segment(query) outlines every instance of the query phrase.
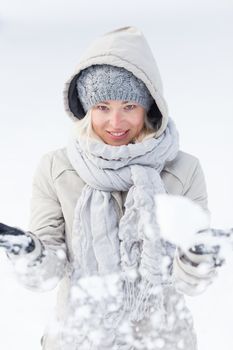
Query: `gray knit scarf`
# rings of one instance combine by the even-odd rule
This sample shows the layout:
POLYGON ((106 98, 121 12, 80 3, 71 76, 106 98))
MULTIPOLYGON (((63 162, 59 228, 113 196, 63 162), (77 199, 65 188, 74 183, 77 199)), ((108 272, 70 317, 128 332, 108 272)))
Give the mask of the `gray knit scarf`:
POLYGON ((113 146, 91 139, 88 144, 85 138, 72 137, 67 147, 67 151, 70 162, 81 178, 86 183, 77 202, 74 215, 73 232, 73 246, 75 257, 75 265, 77 276, 81 277, 97 275, 101 276, 116 272, 122 274, 124 293, 124 310, 128 311, 131 320, 140 320, 144 318, 149 308, 156 300, 148 298, 153 294, 153 288, 161 285, 162 278, 161 259, 161 242, 159 228, 156 219, 155 194, 166 192, 160 174, 167 162, 172 160, 176 157, 179 148, 178 135, 174 122, 170 118, 167 127, 160 137, 147 139, 139 143, 117 146, 113 146), (112 191, 128 191, 126 199, 124 215, 119 220, 117 208, 117 204, 112 195, 112 191))

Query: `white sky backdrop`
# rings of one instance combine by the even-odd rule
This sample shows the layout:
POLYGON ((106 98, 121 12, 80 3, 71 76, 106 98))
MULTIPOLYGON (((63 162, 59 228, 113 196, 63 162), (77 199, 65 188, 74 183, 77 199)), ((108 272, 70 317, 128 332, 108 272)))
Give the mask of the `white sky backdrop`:
MULTIPOLYGON (((209 207, 212 213, 212 224, 216 227, 233 227, 233 156, 233 101, 232 97, 233 89, 233 2, 226 0, 219 1, 155 0, 134 1, 130 0, 106 1, 41 0, 36 2, 31 0, 2 0, 0 10, 0 116, 1 120, 0 155, 0 221, 27 229, 32 177, 41 156, 48 151, 65 146, 72 123, 64 111, 62 94, 64 83, 73 71, 83 51, 97 36, 121 26, 132 25, 141 28, 148 40, 159 66, 164 86, 165 97, 168 103, 170 114, 175 121, 180 132, 181 149, 197 156, 200 160, 205 173, 209 195, 209 207)), ((0 268, 1 287, 0 292, 0 348, 6 350, 17 348, 40 350, 39 340, 54 305, 56 291, 43 294, 32 293, 19 286, 15 280, 8 262, 4 254, 0 252, 1 263, 0 268)), ((218 280, 203 296, 186 299, 194 315, 195 324, 199 339, 199 350, 216 349, 232 350, 233 312, 233 265, 229 263, 222 271, 218 280)))

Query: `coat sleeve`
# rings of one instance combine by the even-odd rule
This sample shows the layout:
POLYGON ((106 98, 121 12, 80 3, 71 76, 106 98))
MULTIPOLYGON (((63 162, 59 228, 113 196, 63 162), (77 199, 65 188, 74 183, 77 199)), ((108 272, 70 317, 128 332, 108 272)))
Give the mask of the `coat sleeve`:
MULTIPOLYGON (((196 264, 191 265, 182 259, 178 249, 176 249, 173 264, 173 276, 174 280, 177 290, 185 294, 190 296, 194 296, 204 292, 207 286, 211 284, 216 276, 216 271, 211 270, 206 272, 206 274, 200 273, 199 267, 201 263, 206 263, 206 256, 200 256, 203 261, 200 262, 200 264, 196 264)), ((206 183, 204 175, 202 168, 198 159, 197 159, 194 167, 190 169, 186 182, 183 189, 183 195, 194 201, 196 203, 200 205, 208 215, 210 214, 208 208, 208 203, 206 183)))
POLYGON ((61 207, 55 189, 52 176, 53 156, 52 152, 42 156, 33 178, 32 193, 30 204, 30 211, 29 232, 26 232, 34 238, 35 248, 31 253, 19 255, 7 254, 13 264, 18 281, 26 287, 33 290, 42 291, 53 289, 64 275, 67 267, 67 254, 64 233, 65 227, 63 215, 61 207))
POLYGON ((196 161, 193 168, 192 166, 191 168, 184 184, 183 191, 182 195, 187 197, 192 200, 196 203, 200 205, 205 211, 209 213, 208 206, 208 202, 207 189, 206 182, 203 170, 201 166, 200 162, 196 157, 196 161))

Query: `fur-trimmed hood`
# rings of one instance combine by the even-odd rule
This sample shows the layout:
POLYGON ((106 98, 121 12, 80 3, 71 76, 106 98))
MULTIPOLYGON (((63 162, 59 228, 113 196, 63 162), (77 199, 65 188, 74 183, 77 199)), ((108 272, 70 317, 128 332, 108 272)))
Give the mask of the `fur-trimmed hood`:
POLYGON ((131 72, 145 83, 155 102, 148 113, 149 117, 154 123, 159 121, 160 127, 156 134, 157 138, 165 130, 168 120, 168 110, 166 102, 163 97, 163 89, 159 71, 151 50, 143 34, 138 28, 129 26, 117 29, 107 33, 95 40, 86 51, 82 57, 74 73, 65 84, 64 97, 65 108, 69 115, 73 120, 82 119, 85 115, 84 111, 77 92, 76 83, 78 77, 82 70, 90 66, 98 64, 107 64, 124 68, 131 72))

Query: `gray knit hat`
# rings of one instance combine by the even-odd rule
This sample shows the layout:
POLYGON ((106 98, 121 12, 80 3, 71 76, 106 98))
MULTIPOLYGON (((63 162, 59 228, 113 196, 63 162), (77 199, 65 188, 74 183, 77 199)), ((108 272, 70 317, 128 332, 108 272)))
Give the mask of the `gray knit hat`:
POLYGON ((92 106, 102 101, 113 100, 134 101, 144 107, 147 112, 153 103, 153 99, 144 83, 130 72, 124 68, 104 64, 102 65, 93 65, 83 70, 77 80, 77 89, 79 98, 86 113, 92 106))

